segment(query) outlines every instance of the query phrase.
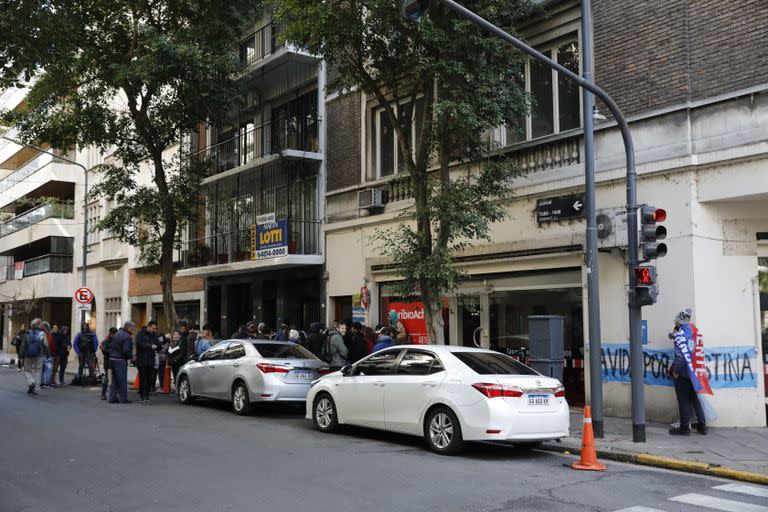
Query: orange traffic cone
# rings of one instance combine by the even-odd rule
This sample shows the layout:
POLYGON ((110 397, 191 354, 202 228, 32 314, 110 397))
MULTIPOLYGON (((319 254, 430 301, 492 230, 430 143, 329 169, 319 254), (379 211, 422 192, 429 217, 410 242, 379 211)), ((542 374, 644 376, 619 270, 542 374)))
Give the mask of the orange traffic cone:
POLYGON ((171 370, 169 366, 165 366, 164 371, 163 387, 162 392, 165 394, 170 394, 171 390, 171 382, 170 384, 171 376, 171 370))
POLYGON ((599 463, 597 459, 591 415, 591 411, 589 406, 584 406, 584 412, 583 427, 582 444, 580 461, 576 461, 572 465, 573 468, 579 470, 606 471, 606 465, 599 463))
POLYGON ((139 380, 139 375, 137 371, 136 377, 132 386, 132 389, 136 390, 140 389, 139 380))

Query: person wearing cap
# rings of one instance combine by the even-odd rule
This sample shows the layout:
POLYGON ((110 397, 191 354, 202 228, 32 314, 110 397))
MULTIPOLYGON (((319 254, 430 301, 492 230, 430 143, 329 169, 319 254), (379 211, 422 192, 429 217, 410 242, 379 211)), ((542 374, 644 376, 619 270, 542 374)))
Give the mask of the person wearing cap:
POLYGON ((150 402, 150 392, 154 378, 154 371, 156 351, 161 347, 157 334, 157 324, 155 320, 150 320, 145 327, 137 333, 135 342, 136 348, 136 356, 135 363, 139 373, 139 382, 140 386, 139 390, 138 403, 148 405, 150 402))
POLYGON ((675 329, 670 335, 674 344, 674 360, 671 373, 674 380, 674 385, 680 413, 680 426, 669 430, 669 435, 690 435, 690 430, 691 406, 695 412, 697 419, 696 430, 701 434, 707 434, 704 413, 696 391, 698 381, 693 368, 693 358, 695 347, 695 342, 691 325, 692 309, 686 308, 674 317, 675 329))
POLYGON ((289 341, 296 344, 299 344, 300 339, 300 335, 299 331, 295 329, 291 329, 289 332, 289 341))

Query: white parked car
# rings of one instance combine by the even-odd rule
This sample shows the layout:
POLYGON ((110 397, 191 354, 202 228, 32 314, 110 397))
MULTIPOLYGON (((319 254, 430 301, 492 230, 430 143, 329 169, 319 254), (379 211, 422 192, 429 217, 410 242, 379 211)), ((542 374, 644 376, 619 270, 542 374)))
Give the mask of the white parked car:
POLYGON ((302 347, 293 343, 276 341, 232 339, 220 342, 211 347, 198 358, 187 363, 180 369, 177 378, 178 397, 181 403, 188 404, 199 397, 231 401, 234 412, 241 415, 249 413, 255 402, 304 402, 312 382, 330 371, 327 364, 302 347))
POLYGON ((569 408, 564 396, 564 389, 558 380, 544 376, 506 355, 488 350, 453 346, 421 345, 395 346, 375 353, 355 364, 315 381, 307 396, 307 416, 319 431, 332 432, 341 424, 349 424, 422 436, 433 451, 444 454, 458 453, 466 441, 493 440, 530 444, 569 436, 569 408))

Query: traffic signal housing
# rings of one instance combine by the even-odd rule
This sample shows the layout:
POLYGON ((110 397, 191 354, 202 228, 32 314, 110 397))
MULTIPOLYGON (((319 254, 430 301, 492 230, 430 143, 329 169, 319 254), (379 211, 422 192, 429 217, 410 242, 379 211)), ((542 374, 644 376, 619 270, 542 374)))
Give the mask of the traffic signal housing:
POLYGON ((634 269, 635 277, 635 301, 637 305, 642 306, 653 305, 656 301, 658 296, 658 292, 656 274, 656 267, 651 265, 639 266, 634 269))
POLYGON ((642 205, 639 210, 639 245, 642 251, 642 261, 648 261, 665 256, 667 253, 667 245, 658 241, 663 240, 667 237, 667 231, 665 227, 659 224, 667 219, 667 215, 666 210, 647 205, 642 205))
POLYGON ((403 0, 403 4, 402 15, 408 20, 413 21, 417 21, 427 12, 429 5, 429 0, 403 0))

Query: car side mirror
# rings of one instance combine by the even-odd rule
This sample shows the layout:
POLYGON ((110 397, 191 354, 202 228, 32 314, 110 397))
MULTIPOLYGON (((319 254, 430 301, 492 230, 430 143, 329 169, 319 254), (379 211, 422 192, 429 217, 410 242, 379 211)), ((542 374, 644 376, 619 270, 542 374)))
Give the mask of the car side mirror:
POLYGON ((343 376, 349 376, 353 373, 352 372, 353 367, 351 365, 347 365, 343 367, 340 370, 343 376))
POLYGON ((195 362, 199 361, 200 357, 200 355, 196 353, 190 357, 191 362, 192 361, 196 361, 195 362))

